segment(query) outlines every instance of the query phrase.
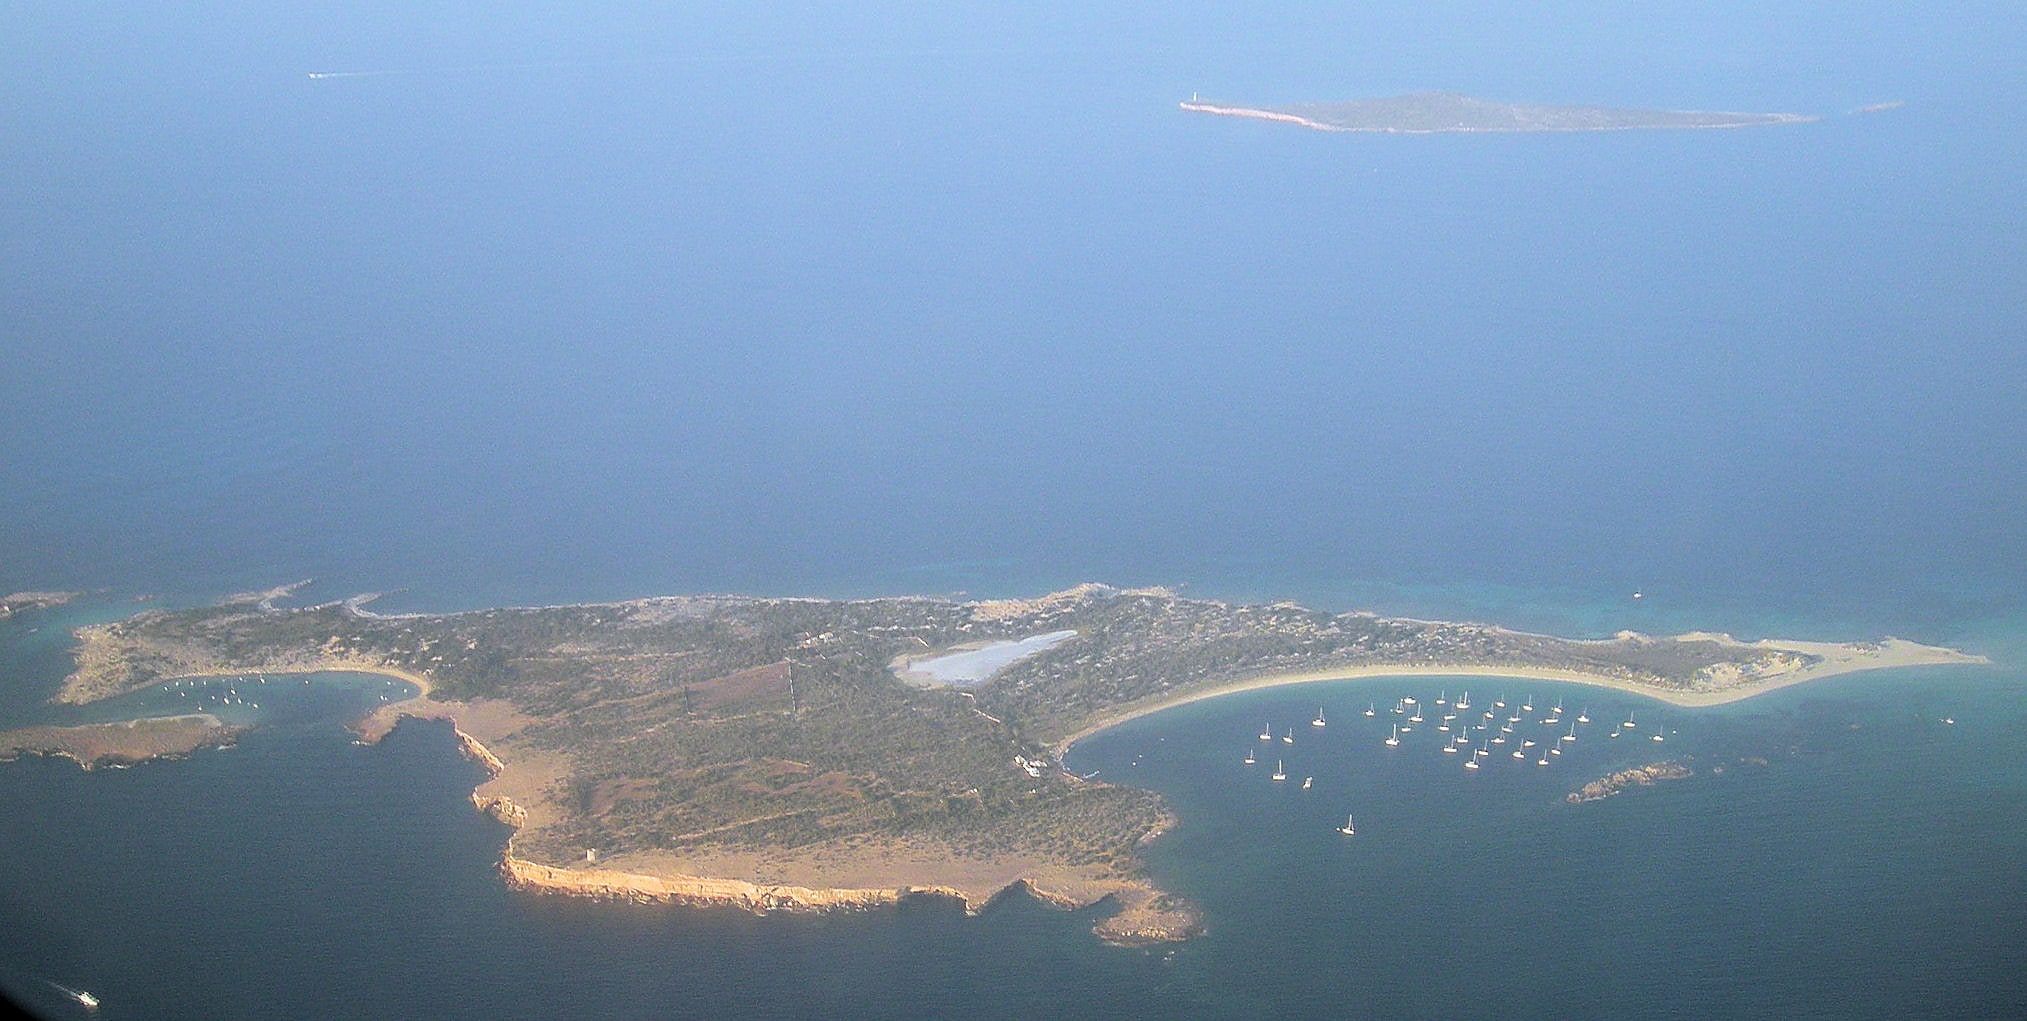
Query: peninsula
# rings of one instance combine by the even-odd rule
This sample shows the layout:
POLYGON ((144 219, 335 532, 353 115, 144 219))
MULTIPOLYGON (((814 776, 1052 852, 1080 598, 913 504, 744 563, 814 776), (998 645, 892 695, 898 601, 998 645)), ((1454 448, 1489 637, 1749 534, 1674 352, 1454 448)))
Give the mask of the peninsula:
POLYGON ((1627 109, 1610 107, 1514 104, 1476 98, 1452 92, 1426 91, 1391 97, 1338 102, 1261 106, 1192 99, 1179 104, 1186 111, 1275 121, 1323 131, 1421 134, 1442 133, 1585 132, 1660 129, 1707 129, 1810 122, 1819 118, 1801 114, 1627 109))
POLYGON ((514 828, 500 866, 512 886, 592 897, 738 906, 752 911, 853 909, 921 895, 956 898, 974 910, 1016 887, 1067 906, 1112 899, 1120 908, 1095 927, 1104 939, 1127 943, 1185 938, 1201 928, 1194 908, 1148 882, 1136 850, 1175 822, 1158 794, 1076 777, 1059 766, 1070 744, 1109 725, 1186 702, 1252 688, 1363 676, 1483 674, 1606 685, 1685 705, 1713 704, 1828 675, 1885 667, 1981 662, 1982 658, 1894 639, 1866 643, 1742 642, 1717 634, 1570 640, 1490 626, 1317 611, 1290 603, 1242 605, 1089 584, 1036 599, 965 601, 919 598, 848 600, 698 596, 436 614, 376 615, 361 598, 291 609, 266 592, 205 609, 159 610, 76 629, 75 665, 58 698, 80 704, 193 675, 361 669, 405 678, 422 694, 380 709, 357 725, 373 741, 406 717, 450 720, 467 754, 492 774, 472 794, 475 805, 514 828), (968 657, 961 687, 916 669, 925 658, 956 650, 968 657), (998 664, 978 680, 979 653, 998 664))

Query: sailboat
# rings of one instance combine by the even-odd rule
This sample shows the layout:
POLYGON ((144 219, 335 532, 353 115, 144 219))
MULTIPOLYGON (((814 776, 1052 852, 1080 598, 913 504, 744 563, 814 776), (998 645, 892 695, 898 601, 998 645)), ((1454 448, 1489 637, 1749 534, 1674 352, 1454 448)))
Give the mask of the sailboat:
POLYGON ((1369 708, 1362 714, 1369 718, 1376 716, 1376 703, 1369 703, 1369 708))
POLYGON ((1286 781, 1287 775, 1283 767, 1281 760, 1277 760, 1276 771, 1272 774, 1271 779, 1276 782, 1286 781))
POLYGON ((72 988, 45 978, 46 983, 87 1009, 95 1010, 100 1004, 98 998, 88 991, 72 988))
POLYGON ((1248 749, 1242 763, 1249 766, 1256 763, 1256 759, 1252 750, 1248 749))
POLYGON ((1423 718, 1418 707, 1413 714, 1409 718, 1409 722, 1414 723, 1419 723, 1423 722, 1423 718))
POLYGON ((1457 751, 1457 744, 1453 742, 1443 744, 1441 751, 1444 753, 1453 754, 1457 751))
POLYGON ((1385 740, 1385 744, 1390 747, 1398 747, 1400 743, 1399 736, 1399 724, 1394 724, 1392 736, 1385 740))
POLYGON ((1455 707, 1461 710, 1468 710, 1471 706, 1468 689, 1457 702, 1455 707))
POLYGON ((1657 728, 1656 732, 1651 736, 1651 740, 1655 742, 1661 742, 1665 740, 1665 728, 1657 728))
POLYGON ((1582 710, 1576 719, 1576 722, 1588 725, 1591 721, 1587 714, 1587 708, 1582 710))
POLYGON ((1523 750, 1516 749, 1511 753, 1511 757, 1516 760, 1524 760, 1525 754, 1523 750))
POLYGON ((1445 688, 1439 695, 1438 699, 1434 701, 1437 706, 1447 705, 1447 692, 1445 688))
POLYGON ((1522 712, 1532 712, 1534 708, 1531 699, 1531 693, 1524 701, 1520 708, 1522 712))
POLYGON ((1318 728, 1322 728, 1326 726, 1326 722, 1323 708, 1319 707, 1318 715, 1310 722, 1312 726, 1318 728))
POLYGON ((1300 788, 1307 791, 1313 787, 1313 776, 1306 776, 1300 788))
POLYGON ((1629 710, 1628 720, 1624 722, 1621 726, 1626 729, 1636 729, 1636 724, 1633 718, 1633 712, 1629 710))
POLYGON ((1566 735, 1562 736, 1561 740, 1565 742, 1574 742, 1578 739, 1575 732, 1576 728, 1574 721, 1571 725, 1570 732, 1566 735))
POLYGON ((1355 830, 1352 817, 1348 812, 1346 823, 1337 829, 1338 833, 1348 836, 1355 835, 1355 830))
POLYGON ((1274 738, 1271 733, 1271 725, 1264 726, 1259 738, 1262 741, 1270 741, 1274 738))
POLYGON ((1292 725, 1283 737, 1282 740, 1284 744, 1293 744, 1292 731, 1292 725))

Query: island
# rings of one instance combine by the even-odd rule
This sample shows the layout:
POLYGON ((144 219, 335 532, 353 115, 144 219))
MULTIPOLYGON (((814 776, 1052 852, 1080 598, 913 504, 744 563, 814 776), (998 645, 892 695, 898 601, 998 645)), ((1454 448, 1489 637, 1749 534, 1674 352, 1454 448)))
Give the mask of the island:
POLYGON ((974 911, 1016 888, 1065 906, 1116 904, 1095 927, 1101 938, 1127 944, 1186 938, 1203 927, 1196 908, 1149 882, 1138 850, 1178 821, 1156 793, 1068 773, 1061 763, 1074 742, 1136 716, 1241 690, 1365 676, 1463 674, 1567 681, 1620 688, 1685 706, 1716 704, 1816 678, 1884 667, 1983 662, 1983 658, 1897 639, 1851 644, 1738 640, 1716 633, 1573 640, 1475 624, 1185 598, 1171 591, 1086 584, 1035 599, 959 600, 917 597, 841 600, 710 595, 447 613, 378 614, 366 596, 295 609, 278 604, 295 586, 196 609, 150 609, 120 621, 81 626, 59 700, 82 704, 182 678, 355 669, 405 679, 420 693, 378 709, 355 726, 369 743, 406 719, 448 720, 466 754, 491 775, 471 795, 475 805, 512 828, 499 865, 506 882, 520 889, 611 899, 736 906, 750 911, 851 910, 920 897, 955 898, 974 911))
POLYGON ((1650 786, 1660 782, 1689 778, 1694 772, 1686 763, 1678 761, 1663 761, 1618 771, 1586 784, 1579 790, 1568 794, 1565 800, 1570 804, 1579 804, 1597 801, 1614 796, 1633 786, 1650 786))
POLYGON ((67 604, 78 597, 81 593, 62 591, 21 591, 0 597, 0 620, 5 620, 19 613, 32 610, 47 610, 67 604))
POLYGON ((1180 103, 1184 111, 1276 121, 1322 131, 1421 134, 1444 133, 1585 132, 1663 129, 1709 129, 1812 122, 1819 118, 1802 114, 1655 110, 1584 106, 1515 104, 1477 98, 1453 92, 1425 91, 1390 97, 1335 102, 1265 106, 1192 99, 1180 103))

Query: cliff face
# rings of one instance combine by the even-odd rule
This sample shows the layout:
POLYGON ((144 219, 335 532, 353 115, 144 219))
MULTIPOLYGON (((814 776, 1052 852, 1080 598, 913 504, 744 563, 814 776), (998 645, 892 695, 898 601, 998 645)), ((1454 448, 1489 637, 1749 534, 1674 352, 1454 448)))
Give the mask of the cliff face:
POLYGON ((686 876, 655 876, 604 869, 561 869, 507 856, 500 863, 501 873, 510 888, 523 891, 564 894, 602 900, 701 906, 731 906, 756 913, 861 910, 888 905, 907 897, 941 896, 964 900, 961 893, 942 887, 883 889, 818 889, 781 885, 762 885, 736 880, 686 876))

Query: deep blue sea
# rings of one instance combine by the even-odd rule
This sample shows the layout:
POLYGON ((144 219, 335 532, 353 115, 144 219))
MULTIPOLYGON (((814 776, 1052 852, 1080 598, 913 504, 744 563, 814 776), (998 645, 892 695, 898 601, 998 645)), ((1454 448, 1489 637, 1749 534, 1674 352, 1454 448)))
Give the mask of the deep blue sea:
POLYGON ((309 600, 388 590, 387 608, 447 609, 689 592, 1028 595, 1088 580, 1604 636, 1622 628, 1853 639, 1892 634, 1987 652, 1994 667, 1849 678, 1671 719, 1697 777, 1575 808, 1560 794, 1641 754, 1589 733, 1556 766, 1464 772, 1438 753, 1387 755, 1355 711, 1401 686, 1377 681, 1237 697, 1139 721, 1080 747, 1074 765, 1162 790, 1186 821, 1149 852, 1155 876, 1207 908, 1210 934, 1170 953, 1101 947, 1082 918, 1015 901, 975 920, 935 908, 819 921, 605 908, 511 898, 489 871, 504 834, 463 801, 474 775, 441 727, 407 727, 378 747, 355 746, 334 721, 379 698, 359 679, 320 678, 236 749, 114 772, 32 760, 0 766, 0 932, 0 986, 33 997, 44 978, 98 991, 105 1016, 1231 1016, 2017 1016, 2027 1013, 2027 769, 2018 762, 2027 620, 2027 138, 2017 130, 2027 19, 2015 5, 1420 4, 797 5, 440 8, 219 4, 136 10, 16 4, 0 23, 0 590, 83 589, 79 605, 0 623, 0 725, 47 718, 70 625, 312 577, 309 600), (1422 90, 1532 102, 1816 113, 1821 122, 1742 131, 1510 136, 1341 136, 1178 111, 1187 96, 1282 104, 1422 90), (1333 725, 1295 748, 1314 791, 1275 790, 1236 759, 1263 717, 1302 723, 1321 699, 1333 725))

